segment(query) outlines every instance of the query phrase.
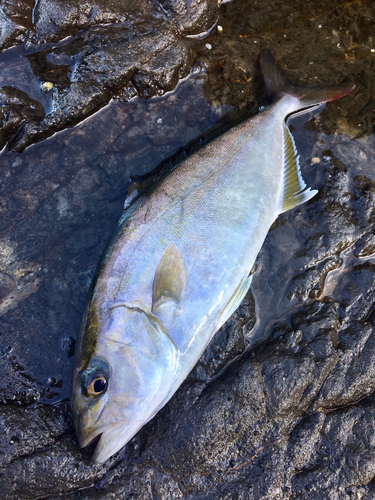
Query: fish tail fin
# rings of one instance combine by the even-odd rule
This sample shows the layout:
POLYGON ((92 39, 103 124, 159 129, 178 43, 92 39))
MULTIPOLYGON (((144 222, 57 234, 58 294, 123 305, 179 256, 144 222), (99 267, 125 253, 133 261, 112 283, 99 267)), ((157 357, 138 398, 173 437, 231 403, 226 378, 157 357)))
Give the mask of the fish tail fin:
POLYGON ((260 59, 260 63, 267 90, 271 97, 288 94, 298 98, 301 104, 301 108, 312 106, 323 103, 332 101, 348 94, 355 89, 355 85, 341 84, 331 85, 325 86, 321 85, 317 86, 299 87, 291 83, 275 60, 269 49, 264 49, 261 54, 260 59))

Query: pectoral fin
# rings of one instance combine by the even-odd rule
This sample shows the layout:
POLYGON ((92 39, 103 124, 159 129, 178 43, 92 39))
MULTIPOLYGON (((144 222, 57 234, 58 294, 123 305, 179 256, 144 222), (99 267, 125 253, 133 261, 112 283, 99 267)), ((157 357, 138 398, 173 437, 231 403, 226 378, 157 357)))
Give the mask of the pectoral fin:
POLYGON ((186 285, 187 275, 185 266, 182 255, 175 244, 171 244, 165 251, 158 265, 154 278, 152 296, 152 310, 154 310, 167 301, 171 300, 178 304, 181 303, 186 285))
POLYGON ((285 123, 284 126, 284 189, 281 212, 286 211, 312 198, 318 191, 307 188, 307 187, 301 175, 299 162, 299 158, 294 141, 294 140, 288 127, 285 123))
POLYGON ((217 328, 219 329, 230 317, 236 310, 239 306, 249 289, 251 284, 252 279, 252 275, 242 281, 228 303, 223 310, 219 318, 219 323, 217 328))

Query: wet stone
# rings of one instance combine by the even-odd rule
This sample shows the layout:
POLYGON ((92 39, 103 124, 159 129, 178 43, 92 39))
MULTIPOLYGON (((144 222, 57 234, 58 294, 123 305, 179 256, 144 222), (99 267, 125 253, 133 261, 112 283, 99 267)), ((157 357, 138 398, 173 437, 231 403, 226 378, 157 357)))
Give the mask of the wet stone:
POLYGON ((0 50, 2 50, 22 42, 22 36, 31 25, 31 13, 34 2, 29 0, 23 1, 21 0, 16 2, 3 2, 0 8, 0 21, 1 25, 0 34, 0 50))
MULTIPOLYGON (((210 28, 218 17, 218 6, 207 0, 184 3, 168 2, 164 5, 138 2, 136 10, 132 2, 112 2, 110 6, 105 2, 98 0, 94 3, 66 2, 60 0, 42 1, 36 3, 33 13, 33 27, 25 34, 23 47, 18 52, 34 76, 34 93, 43 92, 46 82, 52 83, 49 100, 45 100, 46 115, 43 120, 25 117, 1 127, 2 137, 1 148, 9 141, 9 148, 14 151, 21 151, 26 147, 72 125, 80 122, 107 104, 113 98, 129 99, 135 95, 145 98, 163 94, 175 87, 179 79, 188 75, 194 59, 193 50, 198 42, 185 38, 191 31, 204 32, 210 28), (50 41, 60 42, 51 46, 50 41)), ((9 86, 17 88, 17 63, 11 67, 6 64, 8 53, 4 52, 0 58, 2 64, 2 82, 7 81, 9 86)))
POLYGON ((354 408, 348 408, 333 412, 326 416, 319 437, 319 447, 315 447, 315 463, 295 477, 292 482, 293 488, 293 494, 291 498, 311 498, 324 499, 328 494, 337 499, 354 497, 358 490, 358 498, 367 498, 364 494, 368 493, 369 487, 362 487, 369 484, 374 476, 373 452, 373 440, 366 434, 356 432, 361 424, 367 428, 373 425, 373 400, 368 398, 354 408), (340 476, 340 488, 332 489, 334 478, 340 476), (347 467, 348 462, 351 466, 347 467))

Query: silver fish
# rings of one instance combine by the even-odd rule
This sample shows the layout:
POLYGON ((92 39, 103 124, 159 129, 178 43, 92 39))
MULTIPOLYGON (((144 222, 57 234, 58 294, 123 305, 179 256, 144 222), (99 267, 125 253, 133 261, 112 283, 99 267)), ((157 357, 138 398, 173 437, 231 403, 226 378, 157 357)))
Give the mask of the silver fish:
POLYGON ((297 89, 288 82, 268 50, 261 54, 261 66, 269 92, 279 96, 274 104, 251 119, 237 126, 204 147, 180 164, 125 210, 116 232, 106 250, 85 309, 77 344, 73 376, 71 401, 77 435, 82 448, 101 436, 93 457, 96 462, 104 462, 127 443, 169 400, 187 376, 216 332, 237 308, 250 287, 252 266, 270 227, 279 214, 311 198, 316 192, 307 188, 301 176, 294 141, 286 123, 286 117, 304 108, 321 112, 320 104, 348 94, 355 86, 338 85, 322 88, 297 89))

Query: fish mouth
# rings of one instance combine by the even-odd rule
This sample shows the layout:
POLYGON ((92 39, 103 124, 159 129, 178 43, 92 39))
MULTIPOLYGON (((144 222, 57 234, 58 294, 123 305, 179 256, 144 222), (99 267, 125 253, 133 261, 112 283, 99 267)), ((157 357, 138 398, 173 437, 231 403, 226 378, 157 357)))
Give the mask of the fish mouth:
MULTIPOLYGON (((113 455, 123 447, 128 441, 130 437, 127 435, 125 439, 123 435, 124 430, 127 426, 123 423, 119 423, 108 428, 101 433, 100 438, 97 444, 92 458, 94 462, 103 463, 109 459, 113 455)), ((96 437, 99 436, 97 433, 96 437)))
POLYGON ((95 425, 91 427, 81 421, 81 432, 77 432, 80 447, 84 448, 98 440, 93 456, 93 462, 103 463, 124 446, 134 434, 134 427, 128 417, 124 413, 119 405, 115 401, 110 401, 105 406, 102 411, 100 416, 95 425), (86 428, 86 433, 82 431, 86 428))
POLYGON ((104 431, 102 427, 101 429, 96 429, 88 434, 86 437, 82 438, 78 438, 80 447, 84 448, 88 446, 97 440, 98 440, 101 435, 104 431))
POLYGON ((135 418, 130 421, 126 419, 119 422, 116 422, 100 426, 88 433, 84 438, 80 440, 80 446, 84 447, 99 439, 92 458, 94 462, 103 463, 128 443, 128 442, 144 424, 146 421, 135 418))
POLYGON ((128 419, 120 405, 115 401, 112 400, 107 402, 104 406, 97 420, 94 425, 90 425, 90 417, 89 413, 81 417, 77 424, 77 433, 80 447, 83 448, 91 444, 98 439, 101 435, 106 434, 112 430, 118 432, 118 429, 123 428, 128 424, 128 419))
POLYGON ((100 463, 103 463, 111 456, 124 446, 127 442, 121 439, 122 432, 126 426, 126 422, 120 422, 107 426, 100 426, 100 428, 95 429, 83 438, 79 440, 80 447, 83 448, 90 445, 96 441, 98 441, 93 456, 93 461, 100 463))

